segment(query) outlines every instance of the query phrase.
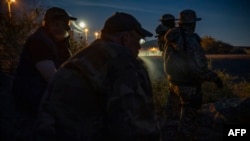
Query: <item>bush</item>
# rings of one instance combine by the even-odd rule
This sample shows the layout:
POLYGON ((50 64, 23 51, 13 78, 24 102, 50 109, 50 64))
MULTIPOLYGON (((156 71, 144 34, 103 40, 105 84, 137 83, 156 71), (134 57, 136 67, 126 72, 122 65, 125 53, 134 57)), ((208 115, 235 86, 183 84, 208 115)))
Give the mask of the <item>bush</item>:
POLYGON ((168 91, 169 93, 168 87, 168 83, 167 79, 163 78, 158 80, 153 80, 152 83, 153 92, 153 96, 155 104, 155 108, 157 113, 158 114, 162 116, 164 116, 165 108, 167 97, 168 91))
POLYGON ((227 43, 220 41, 219 41, 214 38, 210 36, 206 36, 202 38, 202 40, 201 44, 207 54, 226 54, 231 53, 231 52, 233 48, 233 46, 227 43))
POLYGON ((222 89, 218 89, 214 82, 204 82, 202 85, 203 101, 204 105, 206 103, 211 103, 222 99, 229 98, 237 97, 238 96, 234 94, 232 90, 232 86, 235 85, 237 85, 234 81, 237 77, 232 76, 228 74, 223 71, 216 71, 216 72, 221 79, 222 79, 224 86, 222 89))
POLYGON ((0 26, 0 70, 5 73, 13 74, 15 72, 21 51, 26 39, 35 29, 41 25, 41 18, 43 9, 41 8, 32 9, 34 8, 30 9, 26 10, 28 11, 23 11, 17 14, 13 14, 11 18, 4 16, 1 17, 0 26))

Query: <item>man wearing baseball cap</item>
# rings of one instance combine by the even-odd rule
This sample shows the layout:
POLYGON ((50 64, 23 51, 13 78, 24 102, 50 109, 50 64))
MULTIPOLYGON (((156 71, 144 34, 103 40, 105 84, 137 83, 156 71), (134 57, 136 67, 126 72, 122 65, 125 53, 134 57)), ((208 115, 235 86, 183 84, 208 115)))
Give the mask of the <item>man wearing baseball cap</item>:
POLYGON ((101 38, 97 39, 86 48, 77 53, 60 68, 52 80, 47 93, 41 104, 41 112, 35 128, 35 138, 39 141, 49 140, 72 141, 100 141, 104 140, 115 141, 160 141, 160 131, 154 107, 151 84, 148 74, 140 60, 137 59, 140 46, 140 39, 152 36, 152 33, 143 28, 139 22, 130 14, 122 12, 117 12, 107 19, 101 31, 101 38))
POLYGON ((47 85, 49 81, 57 70, 59 66, 71 56, 71 54, 69 51, 70 46, 69 41, 69 32, 70 28, 69 24, 71 20, 76 20, 76 18, 69 16, 67 12, 63 9, 58 7, 52 7, 47 10, 44 17, 44 24, 40 27, 31 35, 27 39, 20 57, 20 59, 13 83, 13 94, 19 110, 23 112, 23 115, 26 115, 34 119, 37 115, 39 104, 47 85))
POLYGON ((196 12, 190 9, 187 9, 180 12, 178 24, 179 24, 179 27, 171 29, 166 35, 167 44, 165 52, 164 61, 164 68, 167 78, 169 82, 169 91, 167 104, 166 109, 166 121, 177 118, 173 115, 176 111, 176 107, 180 104, 181 108, 180 112, 179 125, 178 129, 179 133, 179 140, 187 141, 188 140, 195 140, 194 134, 196 129, 196 125, 197 112, 201 106, 202 100, 201 86, 203 82, 208 81, 214 82, 219 88, 223 87, 222 81, 217 74, 208 68, 207 59, 204 53, 204 51, 200 44, 201 40, 198 34, 195 33, 196 22, 201 20, 201 18, 197 18, 196 12))

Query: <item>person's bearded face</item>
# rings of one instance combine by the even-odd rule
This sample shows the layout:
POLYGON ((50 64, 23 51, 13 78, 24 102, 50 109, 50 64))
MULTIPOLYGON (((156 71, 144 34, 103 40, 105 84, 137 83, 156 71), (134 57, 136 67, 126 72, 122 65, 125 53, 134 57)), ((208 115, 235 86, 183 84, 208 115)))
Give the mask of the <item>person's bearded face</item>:
POLYGON ((55 39, 60 41, 61 40, 65 39, 68 36, 69 32, 68 34, 69 26, 69 21, 67 20, 54 20, 54 21, 49 23, 48 26, 50 32, 55 39))

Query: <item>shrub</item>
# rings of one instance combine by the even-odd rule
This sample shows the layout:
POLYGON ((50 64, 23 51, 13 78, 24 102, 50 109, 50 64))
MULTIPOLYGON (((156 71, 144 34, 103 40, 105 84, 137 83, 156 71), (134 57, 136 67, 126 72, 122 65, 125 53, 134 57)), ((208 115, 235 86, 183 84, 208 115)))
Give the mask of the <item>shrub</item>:
POLYGON ((163 78, 159 79, 156 79, 152 81, 153 95, 154 100, 155 104, 155 108, 157 113, 158 114, 162 116, 164 116, 165 113, 164 113, 167 97, 168 91, 169 93, 168 88, 168 83, 167 79, 163 78))
POLYGON ((4 72, 5 73, 13 74, 15 71, 23 45, 28 36, 38 27, 40 26, 43 9, 39 7, 40 8, 32 8, 25 11, 22 11, 17 14, 13 14, 11 18, 10 18, 6 16, 2 16, 0 22, 0 71, 4 72))
POLYGON ((221 79, 222 79, 224 86, 222 89, 218 89, 214 82, 204 82, 202 85, 203 101, 204 105, 206 103, 216 102, 215 101, 227 98, 231 98, 236 97, 238 96, 234 94, 232 90, 233 85, 237 85, 234 81, 237 77, 232 76, 228 74, 223 71, 216 71, 216 72, 221 79))

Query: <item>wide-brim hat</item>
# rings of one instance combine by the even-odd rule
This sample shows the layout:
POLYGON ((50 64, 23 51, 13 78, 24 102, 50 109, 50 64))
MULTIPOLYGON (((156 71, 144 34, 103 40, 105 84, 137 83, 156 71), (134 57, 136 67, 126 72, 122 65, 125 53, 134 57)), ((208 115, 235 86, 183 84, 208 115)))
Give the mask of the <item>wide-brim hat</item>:
POLYGON ((52 21, 58 19, 74 20, 73 21, 77 20, 77 18, 70 16, 69 15, 64 9, 57 7, 51 7, 53 8, 49 8, 46 12, 44 18, 45 21, 52 21))
POLYGON ((120 12, 116 12, 115 14, 110 17, 106 20, 103 28, 102 31, 103 32, 109 33, 120 32, 133 30, 135 31, 143 37, 152 37, 153 35, 152 33, 143 28, 139 22, 131 15, 127 13, 120 12))
POLYGON ((161 21, 174 21, 178 19, 174 19, 176 18, 172 15, 170 14, 165 14, 163 15, 162 15, 161 19, 158 20, 161 21))
POLYGON ((203 18, 197 18, 196 13, 195 11, 189 9, 181 11, 179 15, 179 20, 178 18, 179 22, 177 23, 193 23, 197 21, 199 21, 203 18))

